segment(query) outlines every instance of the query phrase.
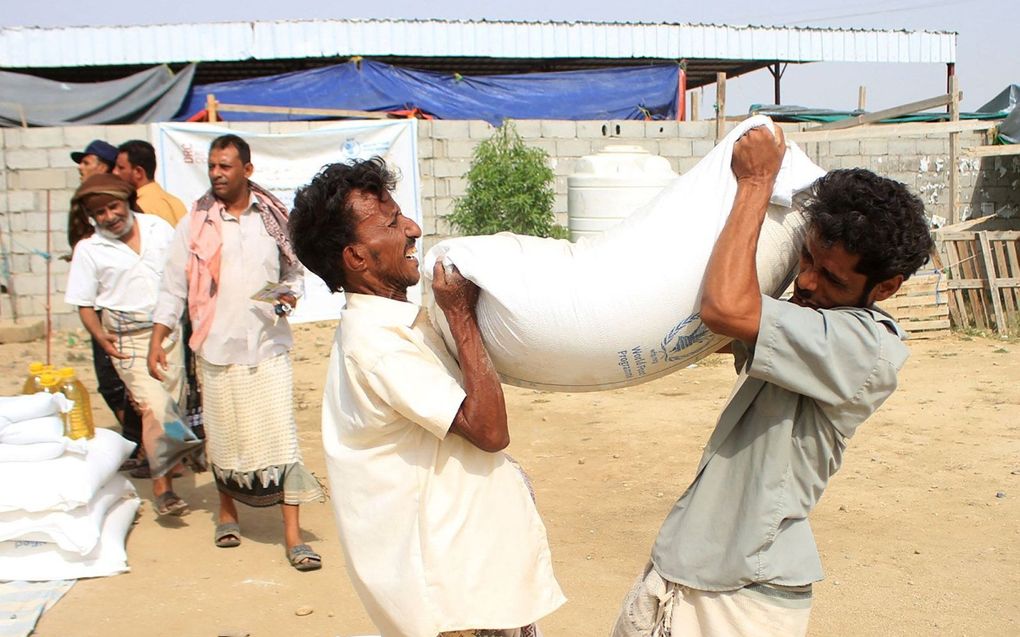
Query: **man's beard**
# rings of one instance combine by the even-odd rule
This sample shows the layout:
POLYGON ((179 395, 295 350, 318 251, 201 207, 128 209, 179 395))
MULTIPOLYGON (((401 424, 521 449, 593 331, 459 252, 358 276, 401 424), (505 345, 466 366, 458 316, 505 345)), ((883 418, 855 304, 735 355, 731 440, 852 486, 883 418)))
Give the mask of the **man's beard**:
POLYGON ((114 233, 102 226, 97 224, 95 227, 97 232, 102 236, 111 240, 117 240, 131 232, 135 222, 135 214, 132 210, 128 210, 128 214, 124 220, 123 227, 119 233, 114 233))

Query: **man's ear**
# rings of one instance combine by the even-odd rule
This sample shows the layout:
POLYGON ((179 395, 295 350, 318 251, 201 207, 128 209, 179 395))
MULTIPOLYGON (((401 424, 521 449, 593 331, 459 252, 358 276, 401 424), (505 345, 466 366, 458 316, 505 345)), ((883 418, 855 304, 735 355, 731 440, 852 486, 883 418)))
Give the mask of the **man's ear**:
POLYGON ((341 266, 345 272, 363 272, 367 267, 367 253, 364 247, 360 244, 355 243, 345 246, 341 254, 342 263, 341 266))
POLYGON ((249 162, 249 163, 245 164, 244 169, 246 178, 250 179, 253 173, 254 168, 253 164, 249 162))
POLYGON ((900 288, 904 280, 903 274, 894 276, 879 283, 873 288, 871 296, 871 303, 881 302, 893 296, 900 288))

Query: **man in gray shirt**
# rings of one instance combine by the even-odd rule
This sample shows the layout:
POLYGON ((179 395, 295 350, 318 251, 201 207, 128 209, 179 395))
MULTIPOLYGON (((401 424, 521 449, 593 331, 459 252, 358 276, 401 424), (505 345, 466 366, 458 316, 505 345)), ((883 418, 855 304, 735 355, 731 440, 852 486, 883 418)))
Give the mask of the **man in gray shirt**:
POLYGON ((901 184, 860 169, 832 171, 813 184, 807 203, 808 230, 790 303, 761 295, 754 263, 758 237, 786 145, 778 126, 774 136, 765 128, 752 129, 735 146, 731 166, 739 184, 732 211, 716 243, 705 275, 700 318, 714 333, 732 337, 739 378, 703 454, 694 480, 669 513, 655 542, 648 567, 627 596, 613 633, 614 637, 721 636, 725 635, 788 636, 806 634, 811 605, 811 584, 824 577, 808 518, 841 461, 850 436, 896 389, 897 375, 908 355, 899 326, 872 304, 889 298, 927 260, 932 244, 922 202, 901 184))

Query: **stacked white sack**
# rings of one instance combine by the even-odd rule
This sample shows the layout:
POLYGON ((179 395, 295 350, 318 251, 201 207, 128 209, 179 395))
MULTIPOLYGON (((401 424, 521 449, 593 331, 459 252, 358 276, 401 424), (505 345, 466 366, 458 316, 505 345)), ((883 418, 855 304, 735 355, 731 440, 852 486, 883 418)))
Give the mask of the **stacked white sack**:
POLYGON ((63 423, 59 412, 69 410, 70 403, 60 394, 37 393, 32 395, 0 398, 0 580, 40 581, 112 575, 128 570, 124 541, 140 503, 134 488, 117 470, 136 446, 113 431, 100 428, 92 440, 70 440, 63 435, 63 423))
MULTIPOLYGON (((594 391, 634 385, 680 369, 721 347, 727 340, 704 329, 699 313, 702 280, 711 251, 732 207, 737 185, 730 166, 734 142, 753 126, 773 126, 769 119, 759 116, 744 121, 700 162, 625 221, 596 238, 571 242, 508 234, 454 238, 439 243, 427 253, 423 266, 427 286, 436 260, 451 263, 482 289, 476 313, 485 345, 504 383, 556 391, 594 391)), ((757 255, 759 282, 764 293, 777 297, 789 284, 802 246, 805 221, 793 198, 825 173, 790 141, 760 237, 757 255)), ((443 315, 429 294, 426 301, 431 318, 452 350, 456 349, 443 315)))

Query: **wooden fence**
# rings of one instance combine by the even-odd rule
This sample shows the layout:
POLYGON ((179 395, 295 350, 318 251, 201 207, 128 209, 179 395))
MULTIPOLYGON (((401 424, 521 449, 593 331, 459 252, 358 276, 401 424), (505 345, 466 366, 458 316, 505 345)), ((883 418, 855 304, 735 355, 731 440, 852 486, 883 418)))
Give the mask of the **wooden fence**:
POLYGON ((948 282, 937 262, 931 267, 922 269, 905 282, 896 295, 878 304, 880 308, 889 313, 912 339, 923 339, 940 337, 948 334, 950 329, 950 313, 947 292, 948 282))
POLYGON ((949 307, 953 321, 959 327, 972 327, 982 330, 994 330, 1001 335, 1016 334, 1020 326, 1020 248, 1020 231, 1000 230, 954 231, 942 231, 937 234, 941 257, 949 273, 949 307))

